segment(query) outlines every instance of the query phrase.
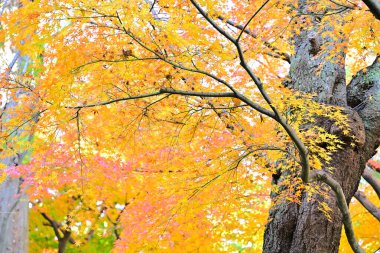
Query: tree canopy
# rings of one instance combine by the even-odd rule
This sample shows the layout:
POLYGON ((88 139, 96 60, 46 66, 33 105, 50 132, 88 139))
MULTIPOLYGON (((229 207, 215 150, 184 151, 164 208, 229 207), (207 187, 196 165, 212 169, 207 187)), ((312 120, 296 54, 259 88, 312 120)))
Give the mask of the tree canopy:
MULTIPOLYGON (((331 207, 325 200, 336 196, 340 210, 344 213, 347 204, 340 185, 333 179, 335 154, 339 151, 363 146, 366 139, 356 129, 346 108, 346 98, 329 97, 329 93, 303 87, 294 80, 297 73, 313 72, 318 80, 324 78, 325 60, 344 67, 343 79, 344 86, 361 73, 371 73, 365 77, 379 83, 379 72, 371 71, 370 64, 378 62, 380 25, 377 3, 370 1, 290 1, 142 0, 66 1, 22 0, 17 7, 6 10, 0 18, 3 48, 11 48, 23 56, 13 72, 8 67, 2 71, 2 87, 17 105, 3 108, 1 131, 2 157, 23 153, 23 163, 4 170, 4 175, 24 178, 23 189, 29 194, 31 210, 30 227, 30 252, 49 252, 63 242, 68 243, 67 252, 160 252, 204 252, 233 251, 261 252, 269 209, 292 202, 300 206, 306 193, 308 201, 317 201, 319 210, 332 222, 331 207), (310 39, 309 51, 316 63, 313 70, 300 60, 299 71, 293 68, 300 48, 299 42, 305 34, 320 34, 310 39)), ((361 247, 371 252, 379 248, 378 221, 355 200, 351 205, 351 218, 344 216, 343 221, 349 239, 342 235, 341 252, 361 247)), ((369 185, 363 184, 360 188, 375 205, 379 206, 379 198, 369 185)), ((369 95, 366 104, 379 104, 380 95, 369 95)), ((312 78, 307 81, 312 85, 319 82, 312 78)))

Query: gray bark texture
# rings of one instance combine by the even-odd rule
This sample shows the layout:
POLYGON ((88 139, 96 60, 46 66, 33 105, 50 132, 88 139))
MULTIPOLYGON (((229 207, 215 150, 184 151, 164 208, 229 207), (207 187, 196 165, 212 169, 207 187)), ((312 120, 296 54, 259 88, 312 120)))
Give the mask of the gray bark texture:
POLYGON ((28 252, 28 198, 21 190, 22 179, 16 178, 15 180, 8 177, 0 186, 0 253, 21 253, 28 252))
MULTIPOLYGON (((22 190, 21 186, 23 182, 23 178, 15 178, 7 177, 5 181, 0 184, 0 253, 24 253, 28 252, 28 203, 29 203, 27 195, 22 190)), ((20 152, 23 154, 18 154, 12 157, 8 157, 0 162, 8 167, 20 165, 25 154, 25 152, 20 152)), ((0 15, 2 15, 6 9, 10 9, 19 7, 21 1, 17 0, 5 0, 0 11, 0 15)), ((12 68, 16 65, 18 61, 22 61, 22 59, 27 59, 27 56, 20 56, 20 54, 17 50, 13 50, 15 54, 13 60, 9 65, 9 69, 7 75, 11 74, 12 68)), ((16 106, 16 101, 8 101, 5 106, 8 108, 16 106)), ((4 109, 3 115, 1 120, 8 120, 10 116, 5 111, 5 108, 1 108, 4 109)), ((26 70, 27 64, 25 64, 24 69, 17 71, 23 74, 26 70)), ((14 135, 18 135, 17 131, 14 135)))
MULTIPOLYGON (((27 196, 23 190, 22 185, 24 181, 22 178, 15 178, 7 177, 5 181, 0 184, 0 253, 24 253, 28 252, 28 206, 29 202, 27 196)), ((17 166, 21 164, 24 156, 27 152, 21 152, 21 154, 17 154, 13 156, 8 157, 0 162, 7 167, 17 166)), ((11 107, 17 104, 13 101, 8 101, 7 106, 11 107)))
MULTIPOLYGON (((15 178, 7 177, 5 181, 0 184, 0 253, 21 253, 28 252, 28 198, 21 186, 23 182, 23 178, 15 178)), ((1 161, 0 162, 7 167, 17 166, 21 164, 24 156, 27 152, 21 152, 21 154, 17 154, 6 158, 1 161)), ((16 105, 16 101, 8 101, 7 106, 8 108, 16 105)), ((4 120, 8 120, 9 115, 5 114, 3 121, 4 120)))
MULTIPOLYGON (((0 253, 24 253, 28 252, 28 198, 21 186, 24 180, 21 178, 15 178, 7 177, 5 181, 0 186, 0 253)), ((24 151, 12 156, 7 157, 0 162, 7 167, 17 166, 21 164, 24 157, 27 153, 24 151)), ((16 106, 16 102, 11 100, 7 102, 6 107, 9 108, 16 106)), ((9 120, 10 115, 5 112, 2 120, 9 120)), ((15 136, 19 135, 16 131, 15 136)))
MULTIPOLYGON (((322 119, 317 120, 317 124, 326 130, 337 135, 346 143, 342 150, 333 153, 333 160, 330 165, 336 169, 332 172, 327 172, 341 185, 348 205, 356 191, 366 163, 375 153, 375 149, 380 143, 380 61, 379 56, 366 71, 360 71, 346 87, 344 55, 343 51, 334 51, 334 42, 331 38, 321 36, 321 31, 334 28, 328 27, 318 27, 318 22, 314 21, 315 29, 304 30, 300 35, 295 37, 295 54, 291 59, 290 73, 291 81, 286 85, 293 89, 309 93, 317 94, 316 100, 321 103, 343 107, 349 119, 352 132, 355 138, 344 136, 338 128, 330 121, 322 119), (329 41, 330 48, 324 52, 320 46, 329 41), (328 58, 330 52, 336 52, 337 58, 328 58), (356 143, 353 148, 350 143, 356 143)), ((342 228, 342 214, 338 207, 334 192, 330 190, 328 200, 319 199, 308 201, 305 193, 301 198, 301 204, 289 203, 283 203, 272 207, 269 214, 269 220, 265 229, 263 252, 272 253, 280 252, 305 253, 333 253, 338 252, 342 228), (327 219, 325 215, 318 207, 318 201, 325 201, 331 209, 331 220, 327 219)), ((305 6, 307 1, 301 1, 301 6, 305 6)))

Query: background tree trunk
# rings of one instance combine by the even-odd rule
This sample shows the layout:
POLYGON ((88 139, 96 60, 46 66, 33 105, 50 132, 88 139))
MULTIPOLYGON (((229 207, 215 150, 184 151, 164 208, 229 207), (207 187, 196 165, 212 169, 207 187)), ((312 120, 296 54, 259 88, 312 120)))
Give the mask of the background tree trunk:
MULTIPOLYGON (((21 185, 23 182, 23 178, 15 178, 7 177, 5 181, 0 186, 0 253, 24 253, 28 252, 28 197, 21 189, 21 185)), ((8 64, 9 69, 7 75, 11 73, 12 69, 17 63, 19 61, 25 61, 24 68, 18 71, 21 73, 26 71, 28 56, 21 57, 19 52, 16 51, 10 64, 8 64)), ((24 154, 25 153, 9 157, 0 162, 7 167, 17 166, 17 165, 21 164, 24 154)), ((5 0, 0 11, 0 15, 9 8, 9 9, 14 8, 19 6, 19 0, 5 0)), ((10 108, 16 105, 16 101, 8 101, 3 104, 4 113, 1 120, 8 120, 9 115, 7 115, 4 107, 10 108)), ((2 95, 5 96, 6 92, 2 95)))
MULTIPOLYGON (((345 75, 344 52, 335 50, 332 38, 325 38, 321 37, 321 31, 331 29, 331 27, 320 28, 317 20, 313 20, 314 29, 302 31, 300 35, 295 37, 295 46, 296 52, 291 61, 290 74, 291 80, 288 87, 305 92, 317 94, 317 101, 326 104, 336 105, 344 107, 350 121, 350 125, 355 138, 344 136, 332 123, 322 119, 317 123, 331 133, 338 135, 346 144, 343 148, 335 153, 331 165, 336 168, 331 175, 342 187, 348 204, 356 191, 366 163, 375 153, 376 148, 380 142, 380 67, 379 58, 369 67, 367 72, 359 72, 353 79, 347 89, 345 75), (330 48, 324 52, 321 48, 325 42, 330 42, 330 48), (337 52, 334 58, 329 60, 329 55, 333 52, 337 52), (354 141, 355 147, 350 146, 354 141)), ((331 209, 331 221, 327 219, 324 213, 319 209, 318 202, 327 200, 319 199, 312 201, 307 201, 307 194, 302 195, 300 205, 293 203, 284 203, 272 207, 269 214, 269 221, 265 230, 263 251, 268 253, 283 252, 297 252, 301 253, 310 252, 318 253, 323 252, 333 253, 338 252, 342 226, 342 216, 336 202, 334 192, 330 191, 327 203, 331 209)), ((300 4, 301 12, 306 13, 307 1, 302 0, 300 4)))
MULTIPOLYGON (((0 186, 0 253, 24 253, 28 252, 28 215, 29 203, 27 195, 23 191, 21 186, 24 180, 21 178, 12 178, 8 176, 4 182, 0 186)), ((20 152, 13 156, 9 156, 1 161, 7 168, 20 165, 26 152, 20 152)), ((16 101, 8 101, 7 106, 8 108, 16 106, 16 101)), ((9 116, 5 112, 2 120, 7 121, 9 116)))
POLYGON ((1 184, 0 189, 0 253, 21 253, 28 252, 28 200, 26 195, 20 191, 21 179, 15 179, 7 178, 6 181, 1 184))

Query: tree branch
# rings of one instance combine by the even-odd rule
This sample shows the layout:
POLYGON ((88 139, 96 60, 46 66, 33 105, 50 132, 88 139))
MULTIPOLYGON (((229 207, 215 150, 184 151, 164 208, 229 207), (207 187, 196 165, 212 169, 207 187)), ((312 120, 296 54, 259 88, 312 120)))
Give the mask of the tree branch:
POLYGON ((367 6, 373 15, 379 20, 380 20, 380 2, 377 0, 363 0, 363 1, 367 6))
POLYGON ((209 16, 201 7, 196 1, 192 0, 190 0, 193 5, 198 11, 207 21, 210 24, 221 34, 227 39, 233 43, 234 45, 237 41, 232 36, 225 31, 212 20, 209 16))
POLYGON ((365 195, 364 193, 358 190, 355 194, 354 197, 362 204, 364 208, 376 218, 377 218, 378 221, 380 221, 380 209, 375 206, 365 195))
POLYGON ((354 10, 355 8, 354 7, 345 5, 333 0, 328 0, 338 6, 344 7, 345 8, 354 10))
MULTIPOLYGON (((143 43, 124 27, 122 21, 118 15, 117 16, 119 21, 125 33, 142 47, 148 51, 152 53, 163 61, 173 66, 186 71, 202 74, 209 77, 222 84, 228 88, 237 95, 235 97, 239 99, 244 102, 252 108, 269 117, 274 118, 275 114, 273 112, 266 109, 255 103, 236 90, 233 86, 226 81, 208 72, 202 70, 189 68, 182 65, 169 60, 160 54, 153 50, 148 47, 143 43)), ((236 41, 228 33, 224 32, 225 36, 229 36, 230 41, 236 41)), ((214 25, 223 31, 219 26, 210 19, 214 25)))
POLYGON ((237 96, 233 93, 224 93, 206 92, 197 92, 189 91, 177 90, 170 88, 163 88, 159 91, 163 94, 173 94, 189 96, 206 97, 235 97, 237 96))
POLYGON ((241 61, 241 65, 246 71, 255 83, 266 102, 267 102, 276 116, 272 118, 275 120, 284 128, 288 135, 295 144, 300 154, 302 165, 302 169, 301 176, 303 183, 308 183, 309 179, 310 167, 308 157, 308 151, 306 147, 293 128, 286 122, 278 111, 274 106, 269 96, 266 92, 260 79, 254 74, 252 70, 248 65, 246 61, 242 50, 239 43, 235 43, 241 61))
POLYGON ((377 177, 373 176, 369 168, 367 167, 366 167, 362 175, 362 176, 373 188, 380 200, 380 182, 375 178, 377 177))
POLYGON ((42 212, 41 213, 41 214, 49 223, 52 228, 53 228, 55 235, 58 239, 58 240, 62 240, 62 238, 63 238, 59 232, 59 224, 55 221, 50 218, 46 213, 42 212))
POLYGON ((160 59, 161 60, 173 66, 183 70, 195 73, 197 73, 205 75, 224 85, 234 92, 238 92, 232 87, 233 86, 224 80, 212 74, 202 70, 189 68, 177 63, 170 60, 166 58, 161 54, 150 48, 144 44, 141 40, 134 36, 131 32, 126 29, 120 17, 117 15, 119 22, 122 26, 123 32, 127 35, 132 39, 138 44, 146 50, 150 52, 160 59))
POLYGON ((127 200, 124 204, 124 206, 119 212, 117 216, 115 221, 111 221, 113 220, 107 215, 106 216, 109 221, 113 224, 114 228, 114 233, 117 241, 118 240, 120 239, 120 234, 118 230, 118 226, 120 221, 121 216, 125 210, 126 208, 130 203, 127 200))
POLYGON ((119 102, 122 101, 134 100, 151 97, 158 96, 164 94, 172 94, 188 96, 207 97, 236 97, 235 93, 229 92, 222 93, 210 92, 197 92, 189 91, 177 90, 169 88, 162 88, 157 92, 153 92, 151 93, 134 96, 125 97, 98 103, 89 104, 74 106, 65 106, 65 108, 72 109, 79 109, 93 107, 106 105, 119 102))
POLYGON ((334 191, 336 198, 338 206, 342 214, 342 216, 344 227, 348 241, 352 249, 356 253, 366 253, 359 245, 355 236, 352 224, 351 218, 344 193, 339 183, 331 177, 324 171, 312 171, 310 174, 310 178, 313 180, 321 181, 325 183, 330 186, 330 188, 334 191))
MULTIPOLYGON (((266 53, 269 55, 273 57, 282 59, 289 63, 290 65, 291 60, 291 56, 287 53, 282 52, 277 48, 272 45, 267 41, 263 41, 264 45, 274 52, 274 54, 270 53, 266 53)), ((243 26, 238 24, 231 20, 225 18, 221 16, 220 16, 217 18, 236 28, 240 30, 243 30, 243 26)), ((256 39, 257 39, 258 36, 255 33, 248 29, 245 29, 244 32, 245 33, 256 39)))
POLYGON ((256 16, 269 1, 270 0, 268 0, 264 2, 260 7, 251 17, 245 25, 241 30, 241 31, 236 40, 237 44, 239 42, 242 35, 251 21, 252 21, 255 16, 256 18, 256 16))
MULTIPOLYGON (((76 244, 76 241, 71 237, 70 236, 69 241, 70 243, 74 245, 76 244)), ((64 231, 60 225, 61 224, 58 224, 59 232, 60 230, 63 234, 64 232, 64 231)), ((50 223, 43 223, 44 227, 45 226, 53 227, 50 223)))
MULTIPOLYGON (((240 60, 240 64, 247 73, 251 78, 255 84, 264 99, 271 108, 273 112, 270 117, 276 121, 284 128, 288 135, 295 144, 300 154, 302 165, 302 169, 301 176, 303 183, 308 183, 309 179, 310 168, 308 156, 308 150, 295 131, 282 117, 278 111, 274 106, 269 96, 263 86, 263 84, 260 79, 256 76, 252 70, 248 65, 246 61, 242 50, 238 40, 236 40, 233 38, 214 22, 208 15, 194 0, 190 0, 191 2, 199 12, 213 27, 234 44, 237 50, 240 60)), ((243 101, 247 104, 247 98, 243 95, 239 93, 236 93, 236 97, 243 101)))
POLYGON ((160 58, 156 57, 138 58, 139 57, 130 56, 134 58, 126 59, 110 60, 102 59, 91 61, 76 67, 71 71, 74 72, 74 73, 78 71, 82 68, 88 65, 99 63, 112 63, 129 62, 141 61, 156 60, 160 60, 160 58))

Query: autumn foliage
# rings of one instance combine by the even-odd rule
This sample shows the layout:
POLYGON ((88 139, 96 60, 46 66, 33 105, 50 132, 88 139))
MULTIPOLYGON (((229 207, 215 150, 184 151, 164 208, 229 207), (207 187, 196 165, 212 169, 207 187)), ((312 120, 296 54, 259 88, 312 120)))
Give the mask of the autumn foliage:
MULTIPOLYGON (((304 184, 301 179, 302 163, 299 149, 287 130, 267 112, 274 108, 307 148, 310 170, 317 171, 328 167, 333 153, 345 146, 344 141, 317 124, 320 117, 332 121, 350 141, 351 135, 346 116, 339 107, 323 105, 312 99, 319 94, 305 94, 286 87, 289 57, 294 53, 293 37, 308 27, 308 18, 298 13, 296 1, 230 1, 210 0, 197 2, 212 20, 239 41, 244 58, 265 89, 266 96, 241 63, 241 56, 233 44, 203 17, 190 1, 175 0, 57 1, 38 0, 30 1, 22 0, 19 7, 6 11, 1 18, 1 38, 5 47, 20 51, 23 60, 11 74, 7 68, 3 71, 1 84, 16 105, 6 109, 9 116, 1 125, 2 157, 24 152, 23 164, 3 170, 10 176, 22 177, 31 202, 30 252, 49 252, 58 246, 52 226, 43 214, 56 221, 61 231, 69 231, 71 240, 67 252, 217 252, 261 252, 270 203, 298 202, 306 190, 312 197, 327 198, 326 188, 314 183, 304 184), (270 183, 279 171, 287 171, 290 177, 276 185, 270 183), (247 23, 256 11, 253 21, 247 23), (235 96, 235 90, 244 97, 235 96)), ((367 64, 380 49, 380 22, 367 12, 366 6, 360 1, 346 1, 352 8, 333 15, 322 15, 320 21, 337 28, 323 34, 335 38, 350 37, 340 43, 347 55, 348 79, 367 64)), ((378 226, 367 225, 377 221, 358 209, 359 204, 355 201, 351 207, 354 217, 354 229, 363 240, 362 247, 370 251, 380 248, 378 226)), ((311 1, 310 8, 319 13, 337 12, 340 7, 332 1, 311 1)), ((321 201, 320 209, 329 217, 329 208, 321 201)), ((342 252, 349 252, 350 246, 342 239, 342 252)), ((320 54, 331 50, 327 44, 321 46, 320 54)))

